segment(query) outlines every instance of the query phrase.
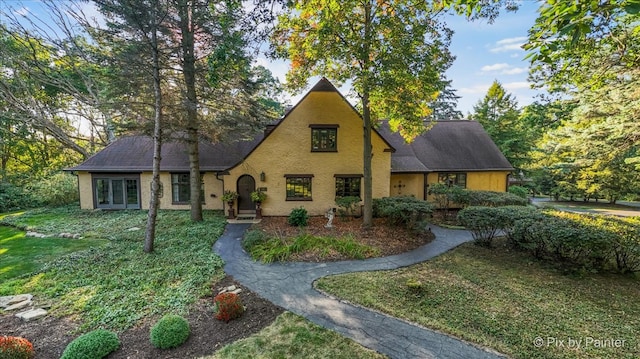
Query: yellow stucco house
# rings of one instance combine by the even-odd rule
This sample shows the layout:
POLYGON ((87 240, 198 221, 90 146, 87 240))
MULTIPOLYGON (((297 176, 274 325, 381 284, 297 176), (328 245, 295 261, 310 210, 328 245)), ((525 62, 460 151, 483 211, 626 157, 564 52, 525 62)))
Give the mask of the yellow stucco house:
MULTIPOLYGON (((303 206, 311 215, 321 215, 334 206, 336 196, 361 196, 363 165, 362 117, 327 79, 323 78, 281 119, 252 140, 213 144, 202 140, 199 145, 205 209, 226 209, 221 197, 226 190, 239 192, 235 208, 243 213, 252 213, 256 207, 248 195, 255 190, 262 190, 268 195, 262 206, 262 214, 269 216, 286 216, 292 209, 303 206)), ((408 144, 397 134, 390 132, 386 122, 372 132, 373 198, 413 194, 416 198, 427 199, 428 185, 439 182, 453 183, 470 189, 506 191, 508 174, 514 170, 480 125, 473 121, 445 121, 435 123, 429 131, 408 144)), ((144 209, 149 207, 153 146, 153 140, 145 135, 120 138, 81 164, 68 170, 77 173, 81 208, 144 209)), ((162 193, 160 207, 164 209, 189 209, 189 164, 186 144, 178 140, 170 140, 163 143, 161 169, 162 193)))

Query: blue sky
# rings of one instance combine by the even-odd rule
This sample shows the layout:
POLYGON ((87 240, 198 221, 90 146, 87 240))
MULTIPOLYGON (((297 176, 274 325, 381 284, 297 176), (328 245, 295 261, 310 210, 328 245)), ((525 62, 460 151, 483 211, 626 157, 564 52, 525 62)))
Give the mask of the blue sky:
MULTIPOLYGON (((520 106, 524 106, 534 101, 534 96, 540 92, 530 89, 530 85, 527 81, 529 63, 524 60, 525 52, 519 47, 526 41, 528 29, 533 25, 536 18, 539 2, 532 0, 523 0, 520 9, 515 13, 502 13, 492 25, 484 21, 469 22, 464 17, 455 15, 446 15, 445 20, 454 33, 450 50, 457 58, 447 73, 447 77, 452 80, 452 85, 460 97, 457 108, 465 115, 473 110, 474 105, 483 98, 492 82, 497 79, 507 90, 515 96, 520 106)), ((37 0, 0 0, 0 7, 10 6, 24 14, 31 12, 40 15, 41 6, 37 0)), ((256 62, 267 67, 283 82, 288 65, 285 61, 273 61, 260 56, 256 62)), ((292 104, 296 103, 306 91, 298 94, 289 94, 287 97, 292 104)), ((339 89, 346 95, 350 91, 347 85, 339 89)), ((309 87, 315 83, 317 78, 310 81, 309 87)))
MULTIPOLYGON (((455 31, 450 50, 457 57, 452 66, 447 72, 447 77, 452 80, 452 85, 460 97, 457 108, 466 116, 468 112, 472 112, 475 104, 483 98, 493 81, 497 80, 517 99, 519 106, 524 106, 534 101, 534 96, 540 92, 532 89, 527 81, 529 64, 524 58, 527 54, 519 47, 526 41, 529 28, 533 25, 537 16, 538 1, 526 0, 522 2, 519 12, 513 13, 502 13, 492 25, 484 21, 469 22, 463 16, 453 15, 446 15, 445 22, 455 31)), ((282 61, 274 61, 261 57, 258 62, 267 67, 283 82, 288 64, 282 61)), ((307 90, 301 93, 290 95, 290 100, 294 105, 307 90)), ((339 89, 346 95, 349 90, 348 86, 344 86, 339 89)), ((310 88, 318 78, 314 78, 309 85, 310 88)))

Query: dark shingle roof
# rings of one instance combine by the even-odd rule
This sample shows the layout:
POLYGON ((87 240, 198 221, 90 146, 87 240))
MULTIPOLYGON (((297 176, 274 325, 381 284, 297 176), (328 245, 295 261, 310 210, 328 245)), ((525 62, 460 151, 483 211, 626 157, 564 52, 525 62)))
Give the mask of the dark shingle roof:
MULTIPOLYGON (((391 156, 391 173, 415 173, 453 171, 513 170, 513 168, 479 123, 472 121, 443 121, 435 123, 433 127, 408 145, 398 133, 391 133, 387 122, 382 122, 378 130, 381 135, 395 150, 391 156)), ((120 138, 81 164, 67 170, 76 171, 105 172, 139 172, 152 170, 153 150, 153 139, 147 136, 133 136, 120 138)), ((264 139, 264 134, 260 134, 252 140, 215 144, 201 139, 199 146, 201 171, 226 171, 241 162, 264 139)), ((161 171, 185 172, 189 170, 188 147, 186 142, 179 140, 163 142, 161 167, 161 171)))
MULTIPOLYGON (((153 139, 148 136, 131 136, 118 139, 79 165, 67 170, 73 171, 112 172, 132 172, 151 171, 153 160, 153 139)), ((223 171, 235 165, 244 159, 247 154, 259 143, 263 136, 259 135, 252 141, 238 141, 226 144, 215 144, 201 139, 199 145, 200 171, 223 171)), ((162 148, 161 171, 189 171, 188 144, 180 140, 170 140, 163 143, 162 148)))
POLYGON ((514 169, 483 128, 477 121, 443 121, 435 122, 432 128, 409 144, 397 133, 392 133, 387 122, 382 122, 378 131, 396 150, 392 155, 392 173, 423 172, 465 171, 500 170, 510 171, 514 169))

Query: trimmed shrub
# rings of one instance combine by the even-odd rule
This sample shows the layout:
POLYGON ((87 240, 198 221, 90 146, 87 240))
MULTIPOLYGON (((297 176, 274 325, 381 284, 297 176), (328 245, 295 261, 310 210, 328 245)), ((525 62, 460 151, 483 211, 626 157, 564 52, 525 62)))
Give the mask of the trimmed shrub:
POLYGON ((508 187, 508 193, 510 193, 518 196, 525 199, 528 199, 529 194, 529 190, 527 188, 520 186, 513 185, 508 187))
POLYGON ((356 211, 356 205, 362 200, 356 196, 346 196, 344 197, 336 197, 335 202, 340 208, 339 213, 342 217, 351 216, 355 215, 356 211))
POLYGON ((441 183, 435 183, 429 185, 428 193, 433 196, 436 203, 437 208, 446 210, 451 209, 454 205, 458 207, 462 204, 467 202, 467 193, 468 191, 461 187, 457 186, 451 186, 441 183))
POLYGON ((5 336, 0 336, 0 359, 30 359, 34 358, 35 354, 33 346, 31 342, 26 339, 21 337, 5 336))
POLYGON ((233 319, 239 318, 244 312, 244 307, 241 301, 239 296, 235 293, 225 292, 218 295, 214 297, 215 313, 216 319, 223 321, 228 322, 233 319))
POLYGON ((487 247, 491 247, 493 240, 499 232, 505 225, 504 212, 501 208, 491 207, 474 207, 463 208, 458 214, 458 221, 464 226, 471 231, 475 244, 487 247))
POLYGON ((291 212, 289 216, 287 221, 290 225, 295 226, 302 227, 307 226, 309 217, 306 209, 302 207, 298 207, 300 208, 294 208, 291 212))
POLYGON ((524 206, 529 204, 528 198, 523 198, 511 193, 504 192, 482 191, 467 191, 466 205, 473 206, 483 206, 490 207, 511 206, 515 205, 524 206))
POLYGON ((75 339, 67 345, 60 359, 100 359, 105 357, 109 354, 117 349, 120 345, 120 341, 115 333, 103 329, 99 329, 87 333, 75 339))
POLYGON ((153 346, 160 349, 176 348, 183 344, 188 338, 190 334, 190 327, 188 321, 181 316, 168 314, 161 318, 150 330, 150 340, 153 346))
POLYGON ((514 193, 487 191, 469 190, 456 186, 449 186, 438 183, 429 185, 429 194, 434 196, 437 208, 447 210, 454 207, 461 208, 472 206, 494 207, 518 205, 519 206, 525 206, 529 204, 526 189, 523 188, 525 192, 524 198, 514 193))
POLYGON ((513 231, 514 227, 518 221, 531 219, 532 220, 543 220, 545 217, 542 211, 533 206, 505 206, 503 207, 499 207, 502 212, 501 222, 502 220, 502 230, 509 241, 513 244, 513 231))
POLYGON ((422 222, 428 219, 433 210, 433 206, 429 203, 411 196, 401 196, 397 197, 389 197, 374 199, 373 204, 373 212, 375 216, 388 218, 390 223, 395 225, 404 226, 410 229, 414 229, 422 222))

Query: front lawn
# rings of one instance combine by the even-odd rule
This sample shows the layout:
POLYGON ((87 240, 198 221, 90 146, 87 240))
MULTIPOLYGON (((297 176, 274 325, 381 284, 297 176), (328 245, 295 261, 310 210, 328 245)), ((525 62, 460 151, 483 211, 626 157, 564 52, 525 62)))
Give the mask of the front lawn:
POLYGON ((41 238, 25 237, 25 232, 11 227, 6 227, 0 226, 0 282, 16 277, 36 271, 44 264, 62 255, 72 252, 83 250, 92 247, 99 247, 107 243, 105 240, 94 239, 90 240, 82 239, 73 239, 52 237, 46 238, 41 238))
POLYGON ((640 325, 640 281, 637 277, 607 274, 575 273, 537 261, 523 254, 505 248, 489 249, 466 244, 429 262, 393 271, 356 273, 324 278, 317 282, 318 288, 345 299, 432 328, 443 331, 473 342, 492 348, 515 358, 640 358, 640 342, 638 336, 640 325))
MULTIPOLYGON (((213 244, 223 232, 225 219, 213 213, 206 213, 206 219, 200 223, 191 223, 188 211, 161 211, 158 220, 158 227, 154 253, 146 254, 142 251, 147 213, 143 211, 86 211, 70 208, 31 210, 23 214, 3 217, 1 223, 46 234, 65 233, 77 233, 87 238, 97 238, 108 239, 108 243, 66 255, 48 263, 31 275, 4 280, 0 284, 0 295, 10 295, 28 292, 51 302, 53 315, 71 315, 80 319, 83 330, 97 328, 120 330, 132 327, 143 318, 169 313, 185 314, 189 305, 211 291, 211 284, 224 276, 222 261, 211 249, 213 244)), ((33 252, 26 256, 34 260, 37 252, 33 252)), ((41 247, 39 251, 47 251, 47 247, 41 247)))

